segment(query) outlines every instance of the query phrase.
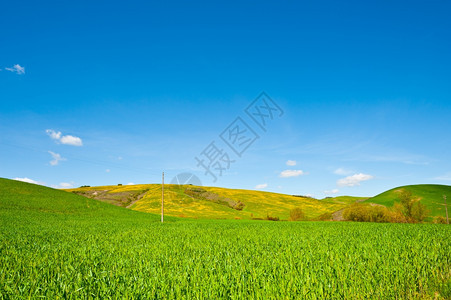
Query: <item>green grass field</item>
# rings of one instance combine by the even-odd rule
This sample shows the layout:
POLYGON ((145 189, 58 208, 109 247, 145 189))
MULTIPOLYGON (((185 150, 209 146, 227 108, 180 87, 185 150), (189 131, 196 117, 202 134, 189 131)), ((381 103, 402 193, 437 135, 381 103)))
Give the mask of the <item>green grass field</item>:
POLYGON ((170 218, 162 225, 159 221, 159 216, 118 207, 62 191, 0 178, 0 298, 111 298, 208 299, 225 298, 238 299, 249 298, 286 299, 389 299, 449 299, 451 295, 450 269, 451 261, 451 227, 446 225, 424 224, 383 224, 336 222, 282 222, 235 220, 194 220, 170 218))

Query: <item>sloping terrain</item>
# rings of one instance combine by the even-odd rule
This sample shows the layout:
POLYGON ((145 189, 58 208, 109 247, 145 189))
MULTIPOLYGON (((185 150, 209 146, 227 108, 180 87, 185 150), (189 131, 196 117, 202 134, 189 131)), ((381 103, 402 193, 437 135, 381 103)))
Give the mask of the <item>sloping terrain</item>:
POLYGON ((23 222, 29 222, 34 220, 34 218, 41 220, 47 217, 58 216, 81 216, 84 218, 95 218, 99 217, 112 218, 128 218, 145 217, 146 219, 153 218, 158 221, 158 216, 142 214, 81 196, 72 193, 43 186, 8 179, 0 178, 0 213, 2 220, 6 222, 10 217, 17 220, 17 215, 24 215, 23 222))
POLYGON ((399 196, 402 191, 409 191, 412 193, 412 197, 426 206, 429 211, 430 216, 441 216, 445 217, 445 208, 443 195, 447 195, 448 211, 451 215, 451 211, 449 203, 451 202, 451 186, 444 185, 423 184, 419 185, 411 185, 398 187, 387 191, 366 200, 365 203, 373 203, 383 205, 389 207, 393 206, 395 202, 399 202, 399 196))
MULTIPOLYGON (((188 185, 182 185, 166 184, 165 189, 165 213, 171 216, 206 219, 264 219, 269 216, 287 220, 291 209, 298 207, 302 209, 308 219, 315 219, 321 215, 334 212, 343 208, 348 204, 366 198, 352 197, 341 197, 319 200, 312 198, 257 191, 211 187, 200 187, 188 185)), ((135 210, 159 214, 161 209, 161 184, 149 184, 147 185, 115 186, 83 187, 67 191, 117 205, 131 208, 135 210)))

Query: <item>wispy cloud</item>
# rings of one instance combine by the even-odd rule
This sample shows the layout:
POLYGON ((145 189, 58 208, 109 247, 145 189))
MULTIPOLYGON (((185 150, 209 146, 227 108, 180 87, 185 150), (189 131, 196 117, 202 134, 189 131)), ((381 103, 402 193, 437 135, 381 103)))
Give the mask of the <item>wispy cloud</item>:
POLYGON ((338 186, 346 186, 351 187, 360 185, 360 182, 369 180, 375 178, 371 175, 361 173, 357 174, 355 174, 351 176, 346 177, 338 180, 337 183, 338 186))
POLYGON ((15 73, 19 75, 25 74, 25 68, 19 65, 20 64, 15 64, 14 66, 10 68, 8 67, 5 68, 5 70, 15 73))
POLYGON ((431 159, 425 157, 421 155, 418 155, 406 153, 405 154, 383 155, 367 155, 357 156, 353 158, 345 160, 352 161, 375 162, 388 162, 401 163, 411 165, 428 165, 431 159))
POLYGON ((46 132, 49 137, 59 143, 67 145, 78 146, 82 146, 83 144, 82 139, 78 137, 70 135, 62 135, 61 131, 56 131, 51 129, 47 129, 46 132))
POLYGON ((288 160, 286 163, 287 166, 296 166, 297 162, 294 160, 288 160))
POLYGON ((54 166, 58 165, 60 161, 62 161, 66 160, 65 158, 61 157, 61 155, 57 153, 51 152, 53 151, 48 151, 49 155, 50 153, 53 159, 50 161, 50 165, 54 166))
POLYGON ((16 180, 29 183, 40 185, 44 185, 44 183, 42 182, 37 181, 29 178, 27 177, 22 177, 24 178, 15 177, 17 178, 13 178, 13 180, 16 180))
POLYGON ((66 189, 73 188, 75 183, 72 181, 70 182, 62 182, 57 185, 51 185, 52 188, 59 189, 66 189))
POLYGON ((339 191, 339 189, 331 189, 333 190, 328 190, 324 191, 324 194, 337 194, 339 191))
POLYGON ((295 177, 306 174, 301 170, 285 170, 280 173, 279 177, 283 178, 294 177, 295 177))
POLYGON ((269 185, 266 183, 262 184, 259 184, 255 186, 255 189, 263 189, 267 187, 269 185))
POLYGON ((451 172, 449 172, 445 174, 434 178, 434 180, 447 181, 451 181, 451 172))

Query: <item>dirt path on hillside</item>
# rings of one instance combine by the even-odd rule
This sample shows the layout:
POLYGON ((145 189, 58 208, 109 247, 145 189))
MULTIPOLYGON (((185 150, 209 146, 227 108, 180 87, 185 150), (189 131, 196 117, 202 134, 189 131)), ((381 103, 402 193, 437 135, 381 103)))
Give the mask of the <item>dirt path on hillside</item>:
POLYGON ((126 207, 127 209, 131 208, 132 204, 133 205, 144 197, 145 194, 149 192, 150 191, 147 191, 139 195, 136 199, 131 202, 126 207))
POLYGON ((332 213, 332 220, 335 221, 344 221, 344 219, 343 215, 344 209, 342 209, 332 213))

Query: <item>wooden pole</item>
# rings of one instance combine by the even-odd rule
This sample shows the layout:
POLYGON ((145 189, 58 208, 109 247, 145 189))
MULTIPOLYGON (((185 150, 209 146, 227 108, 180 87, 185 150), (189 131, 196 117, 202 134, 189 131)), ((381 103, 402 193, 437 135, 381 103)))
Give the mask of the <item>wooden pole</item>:
POLYGON ((446 195, 443 195, 443 196, 445 203, 446 216, 447 224, 449 224, 448 214, 447 205, 446 199, 447 199, 446 195))
POLYGON ((164 171, 162 174, 162 194, 161 211, 161 221, 163 224, 164 220, 164 171))

